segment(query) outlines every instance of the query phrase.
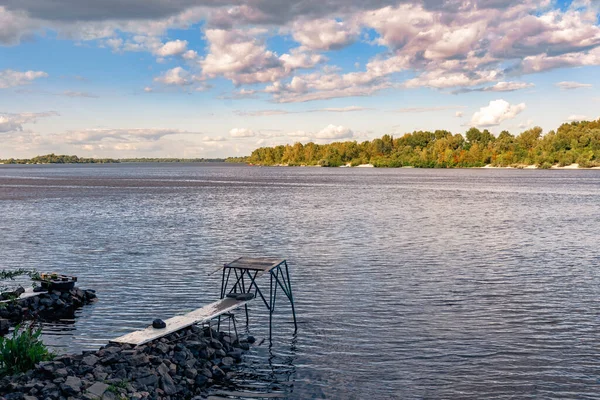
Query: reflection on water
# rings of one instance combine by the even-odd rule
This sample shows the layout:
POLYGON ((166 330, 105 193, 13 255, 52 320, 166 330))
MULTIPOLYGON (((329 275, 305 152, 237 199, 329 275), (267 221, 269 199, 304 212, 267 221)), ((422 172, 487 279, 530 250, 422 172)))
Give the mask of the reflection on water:
MULTIPOLYGON (((600 340, 600 284, 598 242, 600 179, 599 171, 409 170, 286 168, 254 168, 225 165, 120 165, 98 166, 1 166, 0 171, 0 264, 7 267, 32 267, 77 275, 82 287, 98 290, 99 302, 76 311, 75 323, 45 325, 44 340, 64 352, 98 348, 109 339, 148 325, 154 318, 168 318, 214 301, 219 295, 220 275, 208 275, 218 266, 243 254, 287 257, 290 265, 300 331, 295 338, 290 311, 283 300, 274 320, 273 344, 254 345, 240 368, 241 375, 232 386, 215 388, 222 392, 258 392, 297 398, 385 399, 390 398, 597 398, 600 370, 598 347, 600 340)), ((268 312, 256 301, 250 303, 250 333, 260 341, 268 337, 268 312)))

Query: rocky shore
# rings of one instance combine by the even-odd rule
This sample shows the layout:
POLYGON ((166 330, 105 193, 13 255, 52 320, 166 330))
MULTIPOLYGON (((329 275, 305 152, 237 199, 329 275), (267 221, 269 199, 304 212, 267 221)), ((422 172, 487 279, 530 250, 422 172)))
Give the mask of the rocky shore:
MULTIPOLYGON (((29 297, 7 302, 0 308, 0 319, 8 320, 12 324, 18 323, 24 320, 32 320, 36 319, 49 320, 62 318, 73 314, 76 309, 82 306, 96 301, 97 297, 94 290, 84 290, 76 287, 67 291, 58 291, 56 290, 42 293, 37 296, 29 297)), ((16 293, 19 295, 24 292, 22 289, 16 293)))
POLYGON ((12 400, 19 399, 27 400, 46 399, 53 400, 90 399, 144 399, 161 400, 184 399, 205 399, 206 388, 216 381, 227 381, 234 376, 234 365, 241 361, 243 351, 249 349, 254 340, 252 336, 238 341, 235 336, 207 328, 193 326, 150 343, 135 348, 129 345, 110 344, 97 351, 90 351, 75 355, 58 355, 54 360, 38 364, 36 368, 25 373, 0 379, 0 399, 12 400))

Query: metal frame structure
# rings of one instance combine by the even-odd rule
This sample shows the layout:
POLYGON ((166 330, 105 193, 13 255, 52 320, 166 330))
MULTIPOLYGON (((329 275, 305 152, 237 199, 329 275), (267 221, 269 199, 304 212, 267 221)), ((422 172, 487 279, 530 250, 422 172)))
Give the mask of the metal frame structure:
MULTIPOLYGON (((264 304, 269 311, 269 337, 271 337, 272 329, 272 319, 276 304, 277 294, 277 289, 279 286, 290 302, 293 316, 295 331, 297 331, 297 325, 294 302, 288 265, 286 259, 241 257, 231 262, 224 264, 222 270, 221 299, 225 298, 229 293, 253 293, 255 297, 260 296, 264 304), (270 283, 269 287, 268 300, 263 292, 259 287, 256 281, 259 277, 267 273, 270 275, 270 283), (232 286, 229 282, 233 282, 232 286)), ((246 323, 248 326, 248 308, 245 304, 246 323)))

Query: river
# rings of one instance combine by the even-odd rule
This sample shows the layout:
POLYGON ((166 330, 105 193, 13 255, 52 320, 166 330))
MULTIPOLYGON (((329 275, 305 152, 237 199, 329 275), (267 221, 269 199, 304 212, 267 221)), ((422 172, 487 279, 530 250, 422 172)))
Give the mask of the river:
MULTIPOLYGON (((44 325, 44 340, 58 351, 96 349, 112 338, 146 326, 155 318, 167 318, 218 299, 220 275, 208 273, 239 256, 280 256, 289 261, 299 329, 295 336, 290 311, 281 297, 275 317, 273 342, 259 343, 268 336, 268 317, 258 300, 251 303, 249 330, 259 341, 246 356, 234 390, 278 394, 287 398, 380 399, 430 399, 600 398, 600 234, 600 170, 515 170, 473 169, 453 170, 322 168, 264 168, 222 164, 118 164, 86 165, 0 166, 0 267, 51 270, 78 276, 81 287, 97 290, 99 301, 78 311, 74 320, 44 325)), ((244 326, 241 314, 237 324, 244 326)))

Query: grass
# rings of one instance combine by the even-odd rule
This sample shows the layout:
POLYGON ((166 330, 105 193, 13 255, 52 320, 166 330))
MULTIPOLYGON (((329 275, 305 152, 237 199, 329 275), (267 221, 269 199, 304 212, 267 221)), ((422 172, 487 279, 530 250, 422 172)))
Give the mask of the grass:
POLYGON ((26 326, 17 325, 11 336, 0 338, 0 376, 6 376, 28 371, 34 367, 38 362, 50 360, 54 358, 54 354, 50 352, 40 338, 41 334, 41 328, 35 329, 33 324, 26 326))

